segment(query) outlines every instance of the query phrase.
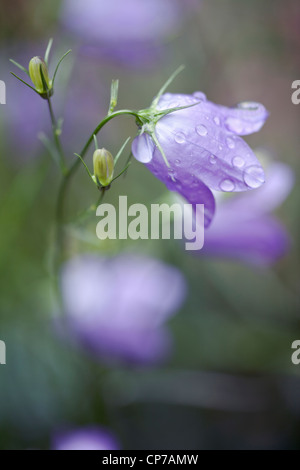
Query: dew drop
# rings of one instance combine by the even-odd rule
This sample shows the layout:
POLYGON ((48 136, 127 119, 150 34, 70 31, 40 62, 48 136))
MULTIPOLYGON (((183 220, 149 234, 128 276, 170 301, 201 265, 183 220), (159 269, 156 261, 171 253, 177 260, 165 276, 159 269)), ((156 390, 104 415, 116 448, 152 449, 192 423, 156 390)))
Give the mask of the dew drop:
POLYGON ((237 168, 242 168, 245 164, 245 162, 243 158, 239 156, 235 156, 232 161, 233 166, 237 168))
POLYGON ((213 155, 212 154, 209 158, 209 162, 213 165, 215 165, 217 162, 217 158, 213 155))
POLYGON ((207 128, 203 125, 200 125, 196 127, 196 130, 197 134, 203 137, 207 136, 208 132, 207 128))
POLYGON ((235 143, 233 139, 231 138, 227 138, 226 141, 228 148, 233 149, 235 148, 235 143))
POLYGON ((221 122, 219 117, 215 117, 214 119, 214 123, 218 126, 220 126, 221 122))
POLYGON ((181 164, 181 160, 177 159, 175 162, 176 166, 179 166, 181 164))
POLYGON ((259 109, 260 105, 260 104, 256 102, 246 101, 238 104, 237 107, 239 109, 250 111, 257 111, 259 109))
POLYGON ((244 173, 244 180, 247 186, 248 186, 253 189, 259 188, 265 181, 265 176, 262 167, 258 166, 251 166, 246 169, 244 173))
POLYGON ((202 101, 206 101, 207 99, 206 95, 204 93, 200 92, 195 92, 193 95, 197 100, 202 101))
POLYGON ((222 181, 220 185, 220 189, 225 192, 230 192, 234 191, 235 187, 235 185, 233 181, 229 179, 226 179, 222 181))
POLYGON ((182 133, 178 133, 175 137, 175 141, 179 144, 183 144, 186 140, 185 135, 182 133))

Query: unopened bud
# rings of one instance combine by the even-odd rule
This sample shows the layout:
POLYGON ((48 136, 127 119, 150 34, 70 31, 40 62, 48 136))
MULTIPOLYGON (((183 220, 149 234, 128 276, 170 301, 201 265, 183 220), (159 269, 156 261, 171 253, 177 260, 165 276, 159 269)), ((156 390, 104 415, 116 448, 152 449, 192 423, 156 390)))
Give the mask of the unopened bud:
POLYGON ((52 90, 52 83, 49 77, 48 68, 44 60, 40 57, 35 57, 30 60, 29 66, 29 74, 32 81, 35 87, 36 91, 42 95, 48 95, 52 90), (42 74, 44 78, 43 81, 42 74))
POLYGON ((94 170, 94 174, 95 182, 98 183, 98 182, 104 187, 109 186, 113 179, 114 171, 114 158, 110 152, 103 148, 104 149, 99 149, 94 152, 93 158, 94 170))

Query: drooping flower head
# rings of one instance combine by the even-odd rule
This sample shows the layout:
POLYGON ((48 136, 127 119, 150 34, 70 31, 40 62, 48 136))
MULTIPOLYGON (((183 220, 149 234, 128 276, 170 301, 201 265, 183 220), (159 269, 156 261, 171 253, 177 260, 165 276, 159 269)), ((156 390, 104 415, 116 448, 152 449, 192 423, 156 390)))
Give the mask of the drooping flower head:
POLYGON ((120 445, 115 437, 106 429, 98 427, 89 427, 87 428, 74 429, 63 433, 59 433, 54 437, 52 446, 53 450, 63 451, 80 450, 98 451, 109 450, 120 450, 120 445))
POLYGON ((246 191, 260 187, 265 181, 264 170, 251 149, 240 136, 246 135, 259 131, 268 117, 266 109, 260 103, 245 102, 232 109, 209 102, 204 94, 196 91, 193 95, 173 94, 165 94, 155 101, 151 108, 141 113, 140 135, 134 141, 132 147, 133 154, 137 160, 145 164, 149 170, 171 190, 179 193, 192 204, 204 204, 206 227, 210 224, 215 211, 215 201, 211 190, 226 192, 246 191))
POLYGON ((180 272, 173 268, 153 259, 137 256, 124 255, 111 259, 107 259, 94 256, 85 256, 70 261, 64 268, 62 274, 62 294, 66 312, 67 325, 75 338, 89 350, 104 359, 116 359, 134 363, 151 363, 163 358, 168 353, 170 345, 170 337, 164 325, 169 317, 175 314, 182 304, 185 296, 185 283, 180 272))

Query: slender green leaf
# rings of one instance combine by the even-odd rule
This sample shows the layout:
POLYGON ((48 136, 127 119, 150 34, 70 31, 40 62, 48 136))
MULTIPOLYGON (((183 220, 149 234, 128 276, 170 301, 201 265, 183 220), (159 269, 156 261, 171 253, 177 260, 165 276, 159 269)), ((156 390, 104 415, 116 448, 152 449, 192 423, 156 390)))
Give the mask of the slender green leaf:
POLYGON ((75 153, 74 155, 79 158, 82 163, 84 166, 89 176, 92 180, 94 182, 93 176, 92 176, 90 171, 88 167, 82 158, 79 154, 75 153))
POLYGON ((9 59, 12 64, 13 64, 29 76, 30 76, 29 73, 29 71, 23 66, 17 62, 12 59, 9 59))
POLYGON ((35 88, 34 88, 30 85, 15 74, 16 73, 11 72, 12 75, 24 84, 31 89, 36 93, 39 94, 35 88))
POLYGON ((131 138, 130 136, 125 142, 118 153, 114 160, 115 165, 115 167, 117 163, 124 150, 131 138))
POLYGON ((47 65, 48 67, 49 63, 49 58, 51 50, 53 43, 53 39, 52 37, 49 41, 45 54, 44 58, 45 62, 47 65))
POLYGON ((66 52, 59 61, 56 67, 54 74, 52 83, 54 87, 54 85, 55 81, 58 70, 62 62, 67 56, 68 55, 73 51, 71 50, 70 50, 66 52))

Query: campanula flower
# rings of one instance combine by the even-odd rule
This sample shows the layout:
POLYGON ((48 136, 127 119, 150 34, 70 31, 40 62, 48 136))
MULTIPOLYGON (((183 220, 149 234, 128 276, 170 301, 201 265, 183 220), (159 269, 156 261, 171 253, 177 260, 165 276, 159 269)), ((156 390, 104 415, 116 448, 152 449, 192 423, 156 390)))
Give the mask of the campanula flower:
POLYGON ((206 227, 211 223, 215 210, 215 202, 212 190, 227 192, 234 192, 245 191, 259 188, 265 181, 264 170, 251 149, 240 136, 251 134, 260 130, 268 116, 266 109, 260 103, 245 102, 233 108, 229 108, 209 102, 204 94, 196 91, 193 95, 173 94, 165 94, 147 110, 140 111, 141 121, 139 136, 133 141, 132 150, 133 154, 137 160, 145 164, 149 170, 171 190, 179 193, 192 204, 204 204, 206 227), (160 113, 180 107, 188 107, 161 116, 160 113))
POLYGON ((206 232, 204 249, 203 253, 211 255, 238 259, 247 263, 264 266, 270 265, 286 254, 290 245, 290 238, 284 226, 271 213, 282 204, 289 194, 294 184, 294 176, 292 170, 287 165, 280 163, 272 163, 267 172, 267 180, 264 186, 255 191, 221 200, 217 208, 216 217, 206 232))
POLYGON ((66 314, 67 324, 74 337, 90 351, 104 359, 114 359, 126 361, 132 363, 151 363, 163 358, 168 353, 170 345, 170 337, 164 325, 169 317, 175 314, 181 306, 185 296, 185 283, 180 272, 173 268, 153 259, 137 256, 123 255, 115 258, 109 259, 93 256, 85 256, 71 260, 64 268, 62 272, 62 293, 66 314))
POLYGON ((56 434, 53 440, 53 450, 63 451, 80 450, 100 451, 109 450, 119 450, 120 446, 116 438, 106 429, 98 427, 89 427, 87 428, 74 429, 66 432, 56 434))

